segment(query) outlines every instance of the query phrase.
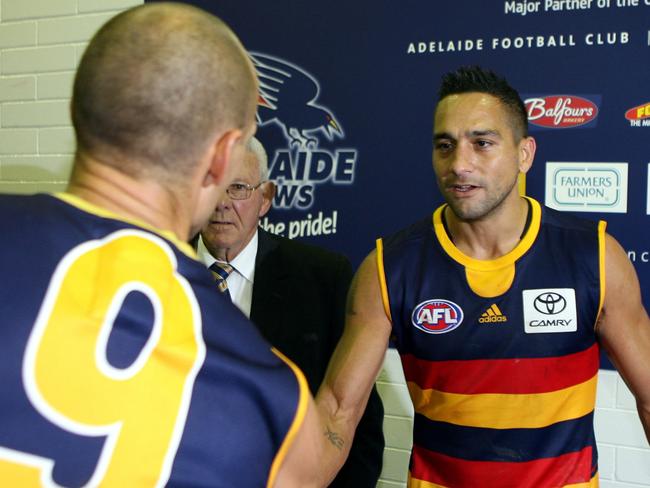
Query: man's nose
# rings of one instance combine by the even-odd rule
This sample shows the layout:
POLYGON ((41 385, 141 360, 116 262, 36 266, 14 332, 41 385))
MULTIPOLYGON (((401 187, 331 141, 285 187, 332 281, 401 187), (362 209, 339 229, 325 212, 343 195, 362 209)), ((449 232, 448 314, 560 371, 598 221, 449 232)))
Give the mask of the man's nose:
POLYGON ((226 191, 224 191, 223 194, 220 199, 216 208, 217 210, 221 210, 230 208, 232 204, 232 200, 226 191))
POLYGON ((475 167, 475 155, 471 144, 467 142, 460 142, 450 156, 448 164, 449 164, 449 171, 457 175, 460 175, 472 172, 475 167))

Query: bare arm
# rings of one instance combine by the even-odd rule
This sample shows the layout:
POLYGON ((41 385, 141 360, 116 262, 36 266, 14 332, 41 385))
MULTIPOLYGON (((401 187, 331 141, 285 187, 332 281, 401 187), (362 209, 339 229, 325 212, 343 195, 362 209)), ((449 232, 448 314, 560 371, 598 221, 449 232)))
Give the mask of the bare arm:
POLYGON ((321 438, 322 427, 313 400, 310 395, 308 408, 303 422, 279 470, 274 484, 274 488, 316 488, 324 485, 318 482, 323 444, 321 438))
POLYGON ((650 442, 650 321, 641 301, 639 282, 634 269, 625 252, 615 239, 607 234, 606 239, 605 268, 606 278, 606 294, 600 318, 597 325, 597 334, 609 357, 636 398, 639 415, 649 442, 650 442))
POLYGON ((391 324, 384 310, 379 283, 375 251, 364 260, 353 280, 349 292, 344 333, 332 357, 324 380, 317 394, 316 401, 323 426, 324 456, 321 464, 324 484, 329 482, 340 468, 348 454, 355 429, 364 410, 371 390, 383 362, 391 330, 391 324))

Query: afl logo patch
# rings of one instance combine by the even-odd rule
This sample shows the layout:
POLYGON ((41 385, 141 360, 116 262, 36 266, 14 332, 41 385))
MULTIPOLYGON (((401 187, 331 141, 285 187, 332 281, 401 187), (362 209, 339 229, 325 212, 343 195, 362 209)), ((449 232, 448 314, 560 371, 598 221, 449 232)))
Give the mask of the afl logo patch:
POLYGON ((415 327, 424 332, 431 334, 441 334, 449 332, 461 325, 464 315, 462 309, 455 303, 447 300, 437 299, 431 299, 421 303, 413 310, 412 317, 412 322, 415 327))

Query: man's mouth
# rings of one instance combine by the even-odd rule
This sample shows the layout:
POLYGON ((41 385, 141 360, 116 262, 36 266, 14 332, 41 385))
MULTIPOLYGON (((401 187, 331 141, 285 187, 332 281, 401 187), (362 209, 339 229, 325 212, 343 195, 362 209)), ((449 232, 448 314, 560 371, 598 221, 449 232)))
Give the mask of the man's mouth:
POLYGON ((467 184, 453 184, 448 186, 449 189, 455 192, 461 193, 465 193, 475 189, 479 188, 478 186, 467 184))

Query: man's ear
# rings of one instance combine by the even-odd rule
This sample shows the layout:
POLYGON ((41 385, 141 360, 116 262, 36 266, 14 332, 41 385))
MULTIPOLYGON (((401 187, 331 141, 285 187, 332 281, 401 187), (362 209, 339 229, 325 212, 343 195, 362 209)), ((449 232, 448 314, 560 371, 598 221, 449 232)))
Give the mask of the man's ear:
POLYGON ((211 153, 209 166, 204 179, 203 186, 215 185, 222 184, 229 173, 233 162, 233 157, 236 151, 238 143, 242 137, 243 133, 241 129, 232 129, 225 132, 214 142, 211 153))
POLYGON ((270 209, 272 205, 274 196, 276 191, 276 186, 272 181, 268 181, 263 183, 260 189, 262 191, 263 201, 259 214, 259 218, 263 217, 270 209))
POLYGON ((527 136, 519 143, 519 168, 520 172, 525 174, 531 168, 536 150, 536 142, 533 137, 527 136))

